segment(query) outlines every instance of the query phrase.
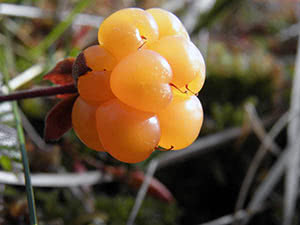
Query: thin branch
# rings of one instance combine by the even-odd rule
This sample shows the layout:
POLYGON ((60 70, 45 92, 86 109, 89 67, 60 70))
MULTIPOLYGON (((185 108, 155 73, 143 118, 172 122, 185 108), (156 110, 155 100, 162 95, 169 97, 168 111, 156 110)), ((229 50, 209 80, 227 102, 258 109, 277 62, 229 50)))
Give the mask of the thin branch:
POLYGON ((150 162, 146 175, 146 177, 138 192, 134 206, 130 214, 129 218, 127 222, 127 225, 133 225, 133 224, 141 206, 146 194, 148 190, 149 185, 157 167, 158 163, 159 162, 155 159, 150 162))
POLYGON ((58 86, 43 88, 37 89, 33 89, 15 92, 7 95, 0 95, 0 102, 10 101, 15 100, 19 100, 29 98, 33 98, 47 96, 52 96, 60 94, 77 93, 77 90, 74 84, 70 84, 68 85, 58 86))

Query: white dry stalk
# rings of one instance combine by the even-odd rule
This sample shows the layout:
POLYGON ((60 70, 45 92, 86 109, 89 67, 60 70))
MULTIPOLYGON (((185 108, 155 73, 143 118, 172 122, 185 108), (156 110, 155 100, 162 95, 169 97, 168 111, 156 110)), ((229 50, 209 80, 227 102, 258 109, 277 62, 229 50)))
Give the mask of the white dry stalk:
POLYGON ((186 11, 187 12, 185 16, 183 18, 183 22, 188 32, 190 32, 194 30, 195 26, 197 23, 197 19, 199 16, 200 15, 210 10, 214 5, 216 1, 217 0, 207 0, 203 1, 194 1, 190 2, 186 11))
POLYGON ((277 36, 280 40, 281 42, 286 41, 292 38, 297 36, 299 34, 300 24, 300 23, 297 23, 290 26, 291 27, 286 28, 281 31, 280 32, 277 36))
POLYGON ((169 166, 176 163, 188 160, 196 156, 197 155, 206 153, 212 149, 216 147, 229 141, 233 140, 238 137, 241 133, 241 128, 237 127, 238 128, 230 128, 220 132, 200 138, 191 145, 185 149, 181 151, 170 151, 157 158, 158 162, 158 169, 169 166))
MULTIPOLYGON (((80 173, 59 173, 61 174, 45 173, 31 174, 32 185, 38 187, 72 187, 90 185, 94 185, 100 182, 105 182, 111 181, 112 177, 108 175, 104 176, 102 172, 98 171, 92 171, 80 173)), ((23 173, 16 173, 10 172, 0 171, 0 184, 20 185, 24 186, 24 177, 23 173)))
MULTIPOLYGON (((290 164, 290 150, 295 146, 290 146, 290 147, 284 150, 279 157, 276 162, 272 167, 269 172, 267 176, 260 185, 255 192, 249 204, 248 203, 247 211, 251 212, 256 211, 256 210, 261 208, 264 202, 270 195, 270 194, 275 186, 279 181, 281 176, 282 176, 284 171, 286 168, 286 166, 290 164)), ((300 144, 300 140, 298 140, 295 144, 296 147, 300 144)), ((246 224, 249 220, 251 218, 249 218, 242 224, 246 224)), ((299 177, 295 178, 298 179, 299 177)))
MULTIPOLYGON (((267 176, 260 185, 255 192, 246 210, 249 212, 254 212, 258 210, 262 207, 264 202, 269 196, 275 186, 279 181, 283 173, 288 160, 288 149, 286 149, 279 157, 275 164, 272 167, 269 172, 267 176)), ((247 224, 251 217, 250 217, 245 220, 242 224, 247 224)))
POLYGON ((238 221, 245 219, 249 217, 249 213, 244 210, 241 210, 237 212, 237 213, 224 216, 221 217, 217 219, 204 223, 200 224, 201 225, 224 225, 231 224, 238 221))
POLYGON ((28 136, 38 148, 39 150, 44 151, 51 151, 52 145, 46 143, 42 137, 40 136, 36 130, 32 125, 24 113, 20 110, 19 111, 20 115, 22 120, 22 122, 24 129, 26 132, 28 136))
MULTIPOLYGON (((18 17, 22 17, 34 19, 38 18, 41 19, 55 18, 57 16, 55 12, 47 11, 33 6, 17 5, 13 4, 1 3, 0 6, 0 15, 13 16, 18 17)), ((103 19, 103 17, 93 15, 85 14, 78 14, 73 22, 74 25, 80 25, 84 26, 84 25, 93 27, 98 28, 103 19)), ((61 21, 62 21, 66 18, 69 13, 68 11, 64 11, 59 15, 58 16, 61 21)))
POLYGON ((274 125, 271 129, 269 133, 265 136, 250 165, 246 175, 243 181, 238 198, 235 209, 236 211, 240 210, 243 206, 245 201, 251 184, 254 179, 256 172, 259 167, 262 160, 270 147, 271 142, 269 140, 270 137, 272 141, 279 134, 289 121, 290 115, 287 111, 274 125))
MULTIPOLYGON (((285 183, 284 204, 284 218, 283 225, 291 225, 294 214, 298 195, 299 183, 299 171, 300 155, 300 151, 299 147, 296 143, 298 142, 300 130, 300 117, 298 116, 288 125, 288 136, 289 156, 289 162, 286 166, 287 171, 285 183)), ((297 115, 300 113, 300 52, 300 36, 299 34, 298 43, 297 53, 296 60, 295 72, 291 94, 290 113, 297 115)))
POLYGON ((34 65, 17 76, 11 80, 9 82, 9 87, 12 89, 10 90, 15 90, 17 89, 26 83, 30 81, 36 77, 41 74, 44 68, 44 64, 38 64, 34 65))
MULTIPOLYGON (((23 85, 30 81, 39 75, 40 75, 43 70, 44 66, 44 64, 36 64, 26 70, 15 77, 9 81, 9 84, 8 84, 11 90, 13 91, 17 89, 23 85)), ((8 88, 6 86, 2 86, 1 89, 1 91, 5 94, 9 93, 8 92, 8 88)))
POLYGON ((262 124, 263 124, 261 120, 260 120, 258 116, 255 108, 253 104, 251 103, 249 103, 245 105, 245 108, 248 115, 254 132, 263 144, 269 147, 272 152, 273 153, 278 154, 281 150, 280 148, 266 132, 262 124))
POLYGON ((146 177, 139 190, 136 198, 135 203, 131 212, 128 220, 126 224, 129 225, 133 225, 136 217, 138 213, 149 187, 149 185, 157 167, 158 163, 159 162, 155 159, 150 162, 150 163, 147 170, 146 177))
POLYGON ((169 0, 162 4, 161 8, 162 6, 162 8, 172 12, 179 10, 184 7, 185 2, 183 1, 173 0, 169 0))

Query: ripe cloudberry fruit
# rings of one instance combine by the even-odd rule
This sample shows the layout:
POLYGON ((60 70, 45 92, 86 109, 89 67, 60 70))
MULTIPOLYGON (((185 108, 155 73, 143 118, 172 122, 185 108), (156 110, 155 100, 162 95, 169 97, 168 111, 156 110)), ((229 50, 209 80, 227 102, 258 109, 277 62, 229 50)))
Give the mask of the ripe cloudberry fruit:
POLYGON ((187 147, 198 137, 203 121, 203 112, 201 104, 195 94, 199 92, 203 85, 205 77, 205 64, 201 53, 191 41, 183 25, 177 17, 168 11, 156 8, 145 10, 134 8, 119 10, 104 20, 99 29, 98 38, 100 44, 85 49, 77 58, 73 66, 72 75, 76 81, 80 97, 76 101, 73 107, 72 117, 74 130, 82 141, 92 149, 105 151, 118 160, 129 163, 135 163, 145 160, 159 146, 164 148, 177 150, 187 147))

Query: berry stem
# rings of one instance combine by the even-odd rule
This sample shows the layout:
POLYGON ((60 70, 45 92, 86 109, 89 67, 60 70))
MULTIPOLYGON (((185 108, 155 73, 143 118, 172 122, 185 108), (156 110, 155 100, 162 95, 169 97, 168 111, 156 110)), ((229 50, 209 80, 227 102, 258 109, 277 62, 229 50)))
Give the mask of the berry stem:
POLYGON ((61 94, 66 94, 77 93, 77 89, 74 84, 69 84, 67 85, 57 86, 44 88, 28 90, 20 91, 16 92, 6 95, 1 95, 0 98, 0 102, 8 101, 19 100, 29 98, 33 98, 47 96, 51 96, 61 94))
POLYGON ((170 148, 167 149, 160 146, 155 147, 155 150, 164 151, 169 151, 173 149, 175 147, 172 145, 171 144, 170 148))
POLYGON ((183 91, 175 85, 173 83, 169 83, 169 85, 173 87, 183 94, 187 94, 187 91, 183 91))
POLYGON ((186 86, 185 86, 187 90, 191 93, 196 96, 198 96, 198 93, 193 92, 191 89, 190 90, 187 83, 186 86))

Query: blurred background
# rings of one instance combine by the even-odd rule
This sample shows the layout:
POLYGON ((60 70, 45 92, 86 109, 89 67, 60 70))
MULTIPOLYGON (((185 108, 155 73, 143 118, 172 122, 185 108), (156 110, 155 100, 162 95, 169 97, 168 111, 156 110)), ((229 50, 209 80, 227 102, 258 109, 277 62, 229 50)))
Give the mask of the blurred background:
MULTIPOLYGON (((71 56, 75 57, 85 48, 97 43, 97 30, 103 19, 117 10, 128 7, 138 7, 142 8, 161 7, 174 13, 182 20, 194 42, 201 51, 206 61, 207 75, 204 87, 198 96, 203 105, 205 116, 203 127, 197 141, 187 149, 176 152, 156 152, 145 162, 132 165, 118 162, 106 154, 92 151, 83 145, 71 130, 60 141, 51 144, 43 142, 44 119, 48 111, 58 100, 54 97, 30 99, 19 101, 19 108, 26 137, 26 146, 29 159, 39 224, 56 225, 70 224, 79 225, 115 225, 119 224, 156 225, 174 225, 179 224, 199 225, 244 224, 255 225, 300 224, 298 199, 300 150, 297 138, 300 132, 299 109, 300 93, 300 57, 297 61, 297 44, 299 29, 300 3, 296 0, 98 0, 79 1, 75 0, 16 0, 0 1, 0 68, 2 92, 6 91, 4 83, 8 81, 12 91, 17 90, 51 86, 49 82, 42 80, 43 75, 50 71, 58 61, 71 56)), ((29 224, 29 212, 22 177, 22 167, 12 103, 0 103, 0 224, 29 224)))

